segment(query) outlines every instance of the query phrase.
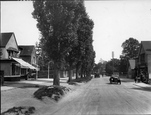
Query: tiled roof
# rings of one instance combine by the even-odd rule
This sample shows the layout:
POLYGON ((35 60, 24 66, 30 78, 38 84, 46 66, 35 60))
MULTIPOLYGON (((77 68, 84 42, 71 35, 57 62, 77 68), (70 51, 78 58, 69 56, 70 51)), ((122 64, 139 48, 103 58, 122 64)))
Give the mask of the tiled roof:
POLYGON ((151 54, 151 41, 141 41, 141 43, 144 49, 146 54, 151 54))
POLYGON ((11 32, 9 33, 0 33, 0 38, 1 40, 0 47, 5 47, 12 35, 13 34, 15 33, 11 32))
POLYGON ((22 48, 22 50, 20 54, 20 56, 26 56, 24 55, 28 56, 31 56, 32 53, 34 48, 34 45, 19 45, 19 48, 22 48))

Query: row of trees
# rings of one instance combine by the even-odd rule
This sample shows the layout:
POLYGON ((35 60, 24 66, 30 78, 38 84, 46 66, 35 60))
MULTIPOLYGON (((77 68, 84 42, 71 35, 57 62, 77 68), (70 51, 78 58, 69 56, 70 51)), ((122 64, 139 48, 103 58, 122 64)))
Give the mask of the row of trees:
POLYGON ((54 85, 60 85, 59 78, 60 69, 61 70, 68 69, 69 73, 69 82, 72 78, 71 74, 71 70, 76 69, 76 76, 77 78, 80 71, 81 77, 85 76, 89 76, 94 64, 95 53, 93 49, 92 42, 93 42, 92 37, 93 32, 92 31, 94 24, 87 14, 86 11, 83 0, 56 0, 58 1, 50 0, 43 0, 41 1, 33 1, 34 10, 32 14, 33 16, 37 21, 37 27, 41 33, 41 37, 40 42, 38 45, 39 46, 41 50, 41 54, 39 55, 43 58, 40 58, 48 62, 52 62, 53 63, 53 67, 55 71, 55 74, 53 82, 54 85))
MULTIPOLYGON (((126 40, 121 44, 123 45, 121 45, 123 49, 122 52, 122 56, 121 54, 120 59, 112 59, 105 63, 106 64, 105 69, 106 73, 111 74, 114 72, 112 71, 116 72, 120 72, 122 74, 127 74, 129 65, 129 59, 135 59, 138 55, 139 50, 140 46, 140 44, 138 40, 134 38, 130 38, 126 40)), ((97 67, 102 64, 100 62, 99 64, 98 62, 97 67)))

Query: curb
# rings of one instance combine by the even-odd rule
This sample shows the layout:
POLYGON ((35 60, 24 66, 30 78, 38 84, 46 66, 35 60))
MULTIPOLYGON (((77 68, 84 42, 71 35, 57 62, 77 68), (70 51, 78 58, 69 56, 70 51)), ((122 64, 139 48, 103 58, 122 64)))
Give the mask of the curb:
POLYGON ((144 88, 144 87, 147 88, 151 88, 151 85, 150 85, 143 83, 139 84, 141 83, 136 83, 138 84, 133 84, 133 85, 144 88))
POLYGON ((1 92, 6 91, 7 91, 19 88, 20 87, 9 87, 8 89, 8 86, 1 86, 1 92))

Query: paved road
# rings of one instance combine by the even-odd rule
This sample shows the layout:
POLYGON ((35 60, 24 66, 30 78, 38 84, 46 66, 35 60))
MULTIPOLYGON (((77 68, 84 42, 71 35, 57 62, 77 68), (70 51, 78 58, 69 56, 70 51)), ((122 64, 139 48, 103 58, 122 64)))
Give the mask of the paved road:
POLYGON ((91 115, 110 114, 151 114, 151 91, 143 89, 133 84, 135 84, 135 83, 131 81, 128 82, 124 79, 121 85, 111 84, 113 85, 109 84, 108 77, 104 77, 102 78, 95 78, 91 80, 91 81, 84 85, 83 85, 75 91, 70 93, 64 98, 55 106, 53 108, 51 111, 49 111, 48 115, 91 115))

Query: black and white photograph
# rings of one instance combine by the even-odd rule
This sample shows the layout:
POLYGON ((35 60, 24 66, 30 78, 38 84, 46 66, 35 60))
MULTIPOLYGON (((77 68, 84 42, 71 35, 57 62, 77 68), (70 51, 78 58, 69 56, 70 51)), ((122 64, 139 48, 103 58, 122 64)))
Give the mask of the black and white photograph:
POLYGON ((0 76, 1 98, 1 115, 127 115, 132 114, 138 115, 151 114, 151 0, 30 0, 0 1, 0 23, 1 27, 0 38, 0 76))

